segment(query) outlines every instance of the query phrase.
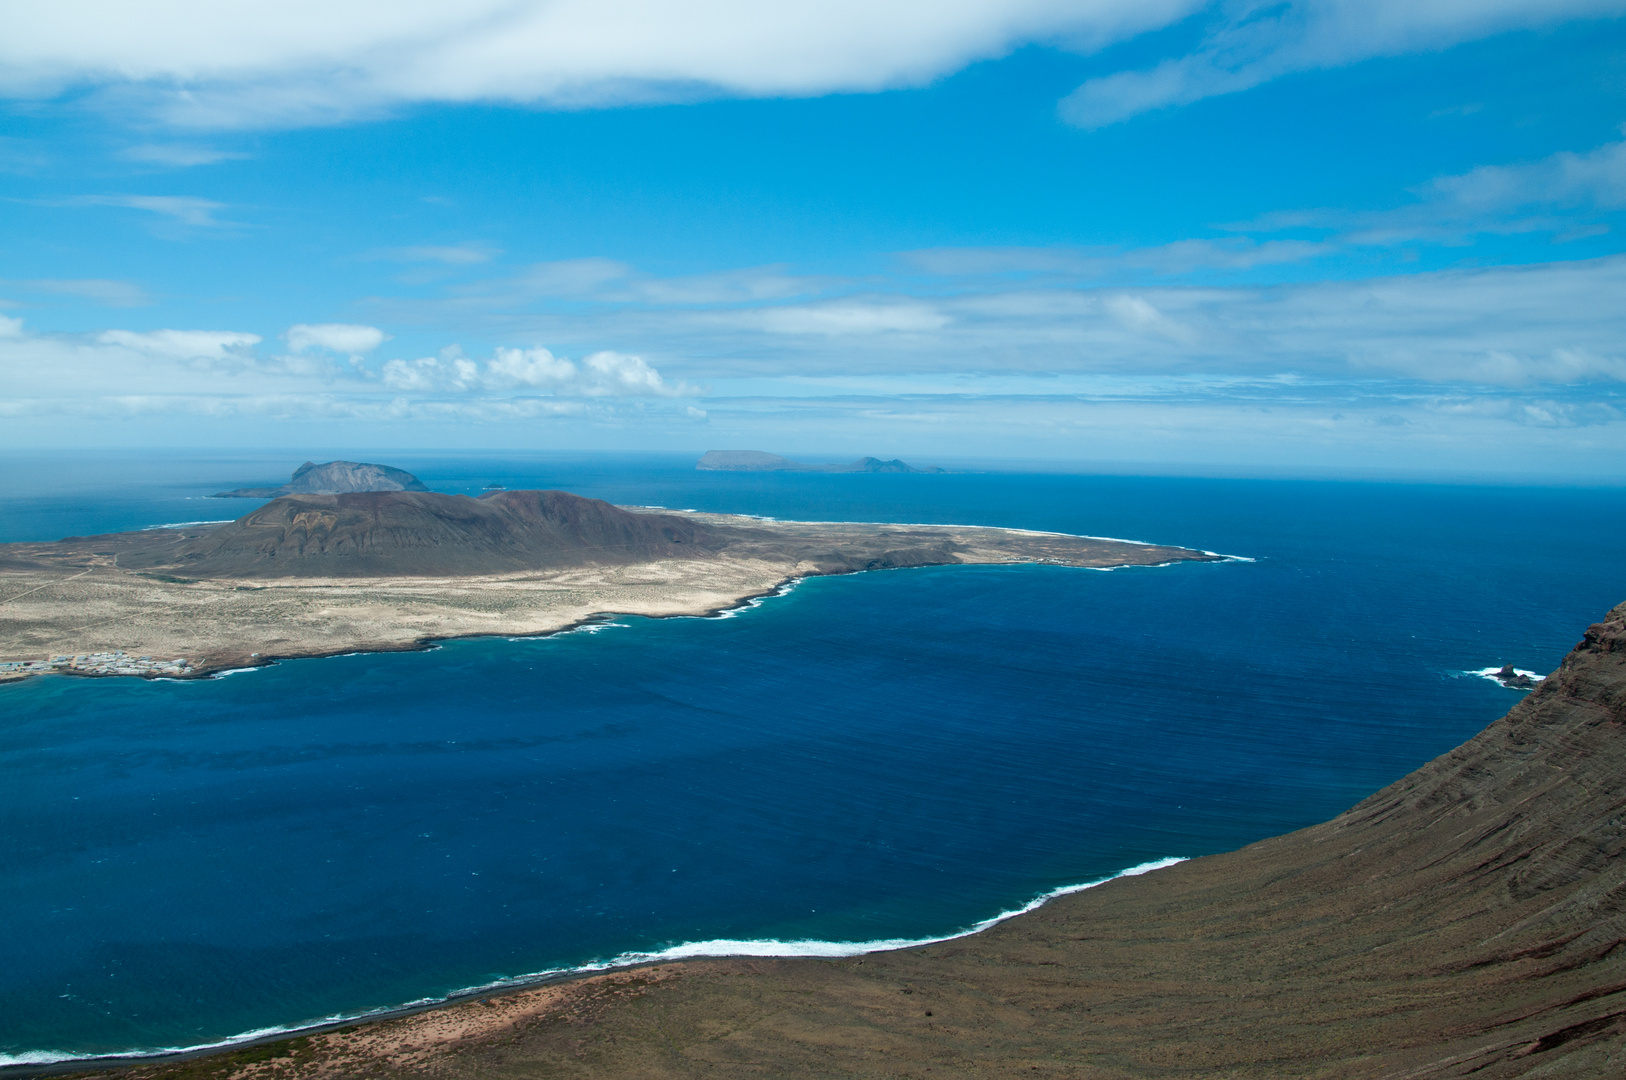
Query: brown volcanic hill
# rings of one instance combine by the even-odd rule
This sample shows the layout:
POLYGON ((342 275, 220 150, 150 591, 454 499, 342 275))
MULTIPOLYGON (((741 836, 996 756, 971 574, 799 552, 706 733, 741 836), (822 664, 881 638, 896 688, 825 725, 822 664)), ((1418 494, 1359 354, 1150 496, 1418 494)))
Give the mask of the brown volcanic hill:
POLYGON ((1617 1078, 1626 1074, 1626 603, 1593 627, 1549 679, 1483 733, 1322 825, 1064 897, 970 938, 844 960, 716 960, 666 964, 515 993, 269 1047, 136 1071, 140 1078, 261 1077, 254 1062, 272 1060, 278 1077, 526 1078, 1033 1077, 1097 1080, 1229 1078, 1617 1078))
POLYGON ((337 577, 479 575, 591 564, 623 564, 704 554, 721 545, 715 529, 679 516, 628 512, 605 502, 560 491, 501 491, 477 499, 429 492, 384 491, 328 495, 285 495, 225 526, 180 545, 121 555, 120 566, 129 569, 171 567, 199 577, 337 577))

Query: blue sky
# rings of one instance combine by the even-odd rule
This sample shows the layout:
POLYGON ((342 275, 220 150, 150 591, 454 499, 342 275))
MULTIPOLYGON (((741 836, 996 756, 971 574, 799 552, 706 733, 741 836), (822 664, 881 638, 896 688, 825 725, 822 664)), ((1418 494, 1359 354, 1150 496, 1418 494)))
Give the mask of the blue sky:
POLYGON ((1381 472, 1622 480, 1626 462, 1626 262, 1620 239, 1626 187, 1626 0, 1233 3, 1007 0, 788 3, 502 0, 211 5, 70 0, 24 15, 0 47, 0 238, 0 446, 436 447, 661 450, 724 448, 1243 472, 1381 472))

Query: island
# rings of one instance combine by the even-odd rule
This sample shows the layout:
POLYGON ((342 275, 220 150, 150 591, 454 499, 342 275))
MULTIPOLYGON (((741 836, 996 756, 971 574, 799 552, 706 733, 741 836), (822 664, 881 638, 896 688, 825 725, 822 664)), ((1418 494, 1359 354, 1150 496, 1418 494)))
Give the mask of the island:
POLYGON ((806 464, 777 455, 760 451, 709 451, 696 463, 696 469, 706 471, 850 473, 895 473, 940 474, 947 470, 932 466, 916 468, 898 459, 884 460, 869 456, 844 464, 806 464))
POLYGON ((1612 610, 1520 704, 1477 736, 1319 826, 1064 895, 977 934, 914 948, 835 959, 727 958, 664 962, 497 993, 383 1020, 286 1037, 193 1060, 139 1065, 128 1080, 368 1077, 521 1080, 546 1078, 983 1077, 1320 1077, 1422 1080, 1619 1076, 1626 1036, 1626 609, 1612 610))
POLYGON ((970 526, 771 521, 752 517, 619 506, 561 491, 496 490, 474 497, 408 490, 282 495, 230 523, 0 545, 0 681, 54 672, 100 676, 197 677, 285 658, 420 648, 441 639, 487 635, 520 636, 558 632, 608 614, 703 615, 740 606, 801 577, 939 565, 1033 563, 1100 569, 1222 560, 1223 556, 1188 548, 1042 532, 970 526))
POLYGON ((247 487, 216 493, 212 498, 262 498, 269 499, 292 494, 334 494, 379 491, 425 491, 429 490, 418 478, 407 472, 387 465, 341 461, 332 461, 320 465, 307 461, 294 471, 289 482, 278 486, 247 487))

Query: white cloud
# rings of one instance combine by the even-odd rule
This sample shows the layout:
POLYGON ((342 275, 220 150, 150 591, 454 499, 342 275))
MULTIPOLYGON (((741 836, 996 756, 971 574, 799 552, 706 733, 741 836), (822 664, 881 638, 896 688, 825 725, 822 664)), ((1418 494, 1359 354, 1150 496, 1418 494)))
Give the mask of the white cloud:
POLYGON ((503 391, 521 388, 568 396, 603 397, 667 397, 692 396, 697 388, 668 382, 641 357, 605 350, 588 355, 579 364, 540 347, 526 349, 498 347, 483 369, 454 346, 433 357, 409 361, 394 359, 385 364, 381 372, 386 385, 399 390, 503 391))
POLYGON ((447 389, 461 391, 479 384, 478 366, 453 346, 443 351, 441 356, 414 360, 392 359, 384 364, 381 373, 384 384, 391 389, 404 391, 435 392, 447 389))
POLYGON ((388 336, 381 330, 372 326, 349 324, 296 324, 288 329, 285 336, 293 352, 300 353, 315 348, 343 354, 357 355, 369 352, 381 345, 388 336))
MULTIPOLYGON (((391 317, 456 318, 494 334, 573 341, 617 340, 628 354, 683 356, 688 378, 721 379, 893 374, 907 379, 929 373, 1227 373, 1250 376, 1285 373, 1332 379, 1404 379, 1503 386, 1615 382, 1626 336, 1626 257, 1523 266, 1459 270, 1327 282, 1201 286, 1096 284, 1063 275, 1012 279, 1004 275, 927 280, 912 274, 898 286, 933 291, 931 297, 879 292, 829 302, 782 306, 770 302, 722 309, 570 303, 534 314, 474 311, 458 305, 437 309, 421 299, 402 304, 391 317)), ((526 351, 502 362, 504 378, 516 386, 568 381, 568 373, 546 376, 559 357, 526 351)), ((1015 259, 1010 249, 999 249, 995 261, 1015 259)), ((960 264, 975 263, 974 252, 960 252, 960 264)))
POLYGON ((248 159, 251 155, 242 152, 222 150, 205 146, 181 144, 143 144, 129 147, 119 152, 119 157, 132 161, 170 167, 191 167, 218 163, 222 161, 248 159))
POLYGON ((1490 215, 1533 205, 1580 205, 1616 209, 1626 206, 1626 141, 1606 144, 1582 155, 1565 151, 1533 163, 1480 167, 1464 174, 1435 179, 1431 186, 1435 196, 1467 211, 1490 215))
MULTIPOLYGON (((1139 249, 1079 248, 1050 247, 1042 248, 940 248, 901 253, 902 261, 929 274, 952 277, 1000 275, 1015 278, 1122 279, 1127 272, 1141 272, 1155 276, 1172 277, 1207 270, 1242 271, 1260 267, 1298 263, 1333 253, 1338 248, 1330 243, 1293 240, 1271 240, 1263 242, 1240 236, 1217 239, 1190 239, 1139 249)), ((1243 231, 1251 226, 1241 224, 1233 228, 1243 231)))
POLYGON ((606 258, 583 258, 536 264, 503 286, 503 291, 523 296, 580 296, 599 292, 609 283, 622 281, 633 273, 633 268, 624 263, 606 258))
POLYGON ((1378 211, 1309 210, 1269 213, 1255 220, 1223 226, 1239 232, 1267 232, 1297 229, 1326 230, 1334 234, 1330 240, 1311 246, 1327 252, 1352 245, 1385 246, 1415 242, 1461 244, 1482 233, 1549 233, 1562 240, 1608 232, 1607 224, 1585 221, 1587 215, 1626 208, 1626 141, 1608 143, 1583 153, 1564 151, 1533 162, 1481 166, 1462 174, 1437 177, 1414 190, 1416 202, 1378 211))
POLYGON ((610 351, 602 351, 586 356, 582 364, 582 372, 586 388, 583 392, 595 396, 607 395, 628 396, 676 396, 693 392, 692 388, 671 386, 665 383, 661 375, 642 358, 610 351))
POLYGON ((262 341, 260 336, 249 333, 220 331, 173 330, 167 329, 143 333, 123 330, 107 330, 94 339, 100 344, 117 346, 137 352, 179 360, 222 360, 242 357, 248 349, 262 341))
POLYGON ((577 106, 715 95, 782 96, 915 85, 1029 42, 1054 42, 1090 50, 1172 22, 1200 6, 1202 0, 895 0, 882 4, 852 0, 683 0, 253 0, 223 6, 208 0, 160 0, 136 6, 114 0, 60 0, 9 11, 0 47, 0 85, 13 94, 51 95, 73 86, 107 86, 137 91, 176 121, 218 125, 321 122, 409 101, 515 101, 577 106))
POLYGON ((533 387, 559 387, 572 381, 579 375, 576 366, 566 359, 558 357, 545 348, 522 349, 512 348, 498 348, 492 360, 488 361, 488 376, 497 383, 533 387))
POLYGON ((589 257, 530 265, 514 276, 461 284, 451 290, 464 308, 520 308, 539 301, 560 300, 653 307, 722 307, 817 295, 849 284, 846 280, 823 276, 789 274, 782 266, 751 267, 657 278, 626 263, 607 258, 589 257))
POLYGON ((940 330, 949 324, 949 317, 928 304, 898 300, 881 303, 839 301, 820 305, 768 308, 739 321, 753 322, 772 334, 837 336, 897 333, 916 333, 940 330))
POLYGON ((471 242, 457 245, 429 245, 400 247, 387 249, 378 252, 375 257, 404 262, 436 262, 453 266, 463 266, 487 262, 502 252, 498 249, 478 242, 471 242))
POLYGON ((1104 310, 1124 328, 1137 334, 1158 336, 1179 342, 1191 341, 1194 336, 1190 330, 1166 315, 1142 296, 1122 294, 1105 297, 1102 303, 1104 310))
MULTIPOLYGON (((1626 452, 1626 262, 1625 258, 1259 288, 1103 288, 959 279, 929 306, 947 320, 936 329, 853 337, 775 332, 716 320, 750 311, 612 309, 601 323, 571 304, 572 340, 614 332, 630 351, 596 351, 577 361, 542 348, 505 348, 476 359, 451 346, 434 356, 358 366, 334 364, 327 353, 261 357, 259 336, 239 331, 107 331, 92 335, 34 334, 16 318, 0 318, 0 441, 171 439, 178 419, 238 441, 273 441, 335 421, 404 425, 390 431, 410 441, 429 429, 456 434, 463 424, 515 424, 529 439, 539 421, 584 425, 554 428, 557 445, 656 448, 686 445, 700 421, 718 438, 740 445, 799 439, 926 458, 985 454, 1184 463, 1271 462, 1283 468, 1380 466, 1562 471, 1617 478, 1626 452), (638 353, 684 356, 686 372, 712 382, 705 391, 667 378, 638 353)), ((911 297, 873 295, 871 307, 917 303, 911 297)), ((445 434, 462 446, 487 436, 445 434)))
MULTIPOLYGON (((1175 23, 1207 8, 1212 25, 1195 51, 1143 70, 1115 72, 1087 82, 1061 103, 1063 117, 1085 127, 1101 127, 1147 111, 1246 89, 1284 74, 1452 45, 1495 33, 1626 12, 1626 0, 894 0, 883 4, 851 0, 463 0, 245 0, 225 6, 208 0, 158 0, 138 5, 112 0, 60 0, 10 9, 0 47, 0 93, 47 98, 73 88, 101 88, 103 100, 135 105, 177 124, 210 127, 328 123, 380 113, 399 103, 501 101, 575 107, 732 96, 799 96, 913 86, 1034 42, 1087 53, 1175 23)), ((203 164, 185 149, 156 148, 149 159, 158 164, 203 164)))
POLYGON ((1143 70, 1119 72, 1090 80, 1061 102, 1062 117, 1083 128, 1100 128, 1148 111, 1244 90, 1289 73, 1340 66, 1369 58, 1435 50, 1508 30, 1547 26, 1575 18, 1616 16, 1626 11, 1622 0, 1290 0, 1235 0, 1217 5, 1222 16, 1194 53, 1143 70))
POLYGON ((216 212, 225 208, 225 204, 201 198, 181 196, 102 195, 98 196, 80 196, 54 202, 48 205, 65 206, 108 206, 135 209, 157 214, 183 225, 195 227, 217 227, 231 224, 214 218, 216 212))
POLYGON ((33 292, 81 297, 109 307, 138 307, 151 305, 154 299, 140 286, 131 282, 103 279, 32 279, 7 283, 33 292))

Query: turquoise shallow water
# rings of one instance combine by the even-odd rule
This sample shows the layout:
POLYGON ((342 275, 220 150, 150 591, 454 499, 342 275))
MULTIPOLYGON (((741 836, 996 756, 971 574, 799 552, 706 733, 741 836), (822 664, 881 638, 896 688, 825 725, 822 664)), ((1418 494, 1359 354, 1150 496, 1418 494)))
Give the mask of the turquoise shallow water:
MULTIPOLYGON (((666 459, 400 460, 441 490, 554 485, 622 501, 801 517, 981 522, 1189 544, 1259 561, 1100 572, 1038 567, 922 569, 813 580, 730 619, 643 620, 543 640, 450 642, 431 652, 299 661, 210 681, 171 684, 41 678, 0 691, 0 1054, 89 1053, 212 1042, 240 1032, 412 1001, 503 978, 707 940, 855 941, 947 935, 1050 890, 1166 856, 1202 855, 1323 819, 1479 730, 1519 696, 1462 672, 1504 662, 1550 670, 1587 624, 1626 595, 1616 544, 1626 518, 1621 492, 999 475, 928 477, 706 476, 666 459)), ((101 500, 93 477, 69 492, 17 492, 0 501, 9 540, 198 519, 246 505, 197 500, 199 463, 148 462, 145 482, 101 500)), ((287 471, 269 464, 219 479, 245 483, 287 471)))

